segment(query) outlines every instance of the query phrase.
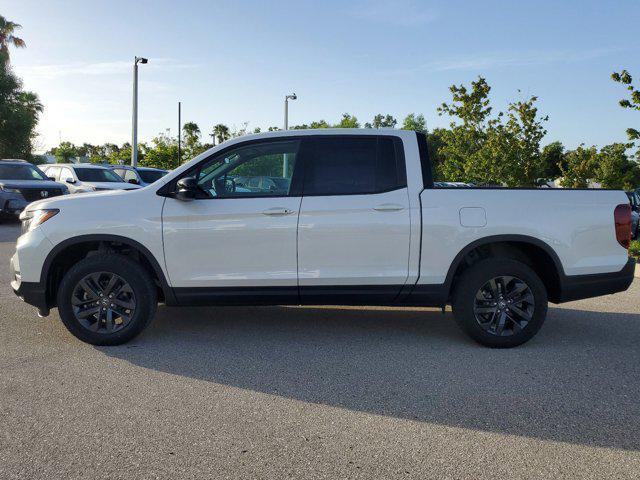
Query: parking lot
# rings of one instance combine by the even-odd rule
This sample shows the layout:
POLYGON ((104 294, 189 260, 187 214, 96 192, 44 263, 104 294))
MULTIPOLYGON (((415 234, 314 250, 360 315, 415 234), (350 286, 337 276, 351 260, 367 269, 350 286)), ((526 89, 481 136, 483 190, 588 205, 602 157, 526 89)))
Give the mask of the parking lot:
POLYGON ((119 347, 94 347, 79 342, 65 330, 55 313, 42 320, 10 291, 7 265, 19 230, 18 224, 0 224, 0 399, 0 478, 613 478, 640 477, 640 279, 626 293, 552 307, 545 327, 530 343, 514 350, 491 350, 475 345, 456 328, 451 316, 432 309, 309 307, 159 309, 155 322, 132 343, 119 347))

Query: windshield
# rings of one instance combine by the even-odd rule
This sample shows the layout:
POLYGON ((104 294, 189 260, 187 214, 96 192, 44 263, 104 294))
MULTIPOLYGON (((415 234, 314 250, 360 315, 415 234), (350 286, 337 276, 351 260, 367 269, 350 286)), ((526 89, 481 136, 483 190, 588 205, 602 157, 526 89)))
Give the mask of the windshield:
POLYGON ((144 183, 152 183, 158 180, 167 174, 168 172, 164 171, 146 170, 138 170, 138 173, 144 183))
POLYGON ((38 169, 32 165, 26 164, 22 164, 18 165, 14 164, 4 165, 0 164, 0 179, 5 180, 48 180, 44 174, 38 169))
POLYGON ((85 168, 75 167, 75 171, 80 181, 93 182, 114 182, 121 183, 125 181, 116 174, 110 170, 101 168, 85 168))

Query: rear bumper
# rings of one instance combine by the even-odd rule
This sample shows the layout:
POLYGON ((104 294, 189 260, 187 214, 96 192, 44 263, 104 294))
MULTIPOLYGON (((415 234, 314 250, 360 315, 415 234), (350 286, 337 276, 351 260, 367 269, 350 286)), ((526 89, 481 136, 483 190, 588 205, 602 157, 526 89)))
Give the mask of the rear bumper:
POLYGON ((624 268, 618 272, 609 273, 571 276, 565 276, 563 281, 561 282, 560 297, 556 303, 560 303, 611 294, 627 290, 633 281, 634 277, 634 272, 636 263, 634 259, 630 258, 624 268))

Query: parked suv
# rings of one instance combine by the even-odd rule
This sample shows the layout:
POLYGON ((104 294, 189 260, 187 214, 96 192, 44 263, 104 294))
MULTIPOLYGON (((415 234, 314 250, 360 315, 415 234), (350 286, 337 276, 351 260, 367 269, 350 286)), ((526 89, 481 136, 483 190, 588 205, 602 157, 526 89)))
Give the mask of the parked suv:
POLYGON ((148 167, 136 167, 121 165, 110 167, 113 171, 126 181, 126 182, 142 186, 146 186, 157 181, 167 174, 168 170, 159 169, 148 167))
POLYGON ((52 197, 70 193, 65 185, 49 180, 42 171, 32 164, 22 160, 6 159, 0 161, 0 214, 6 216, 19 214, 29 202, 52 197))
POLYGON ((109 168, 101 165, 85 164, 56 164, 47 166, 44 170, 46 175, 51 178, 65 183, 68 187, 71 193, 82 193, 95 191, 114 190, 134 190, 141 187, 126 182, 109 168))
POLYGON ((532 338, 544 324, 549 302, 558 303, 627 290, 633 280, 635 263, 628 255, 631 238, 631 207, 624 191, 604 190, 468 188, 435 188, 425 134, 401 130, 321 129, 265 133, 237 138, 210 149, 148 187, 131 193, 89 194, 42 201, 30 205, 21 216, 24 230, 11 261, 14 292, 45 315, 55 306, 68 330, 83 341, 101 345, 120 344, 134 337, 150 323, 159 301, 171 306, 296 304, 430 306, 452 305, 454 317, 464 331, 481 344, 493 347, 514 347, 532 338), (280 178, 276 189, 250 189, 238 186, 236 179, 261 177, 280 178))

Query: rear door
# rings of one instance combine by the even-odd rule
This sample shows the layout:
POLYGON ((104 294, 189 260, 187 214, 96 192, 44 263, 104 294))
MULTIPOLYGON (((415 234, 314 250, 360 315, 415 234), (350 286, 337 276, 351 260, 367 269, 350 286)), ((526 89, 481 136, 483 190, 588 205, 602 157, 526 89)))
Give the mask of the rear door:
POLYGON ((303 197, 300 212, 298 234, 298 270, 301 299, 303 303, 388 303, 393 301, 407 280, 409 255, 410 223, 409 202, 402 142, 399 137, 379 135, 340 135, 336 136, 312 136, 309 154, 305 155, 303 197))

